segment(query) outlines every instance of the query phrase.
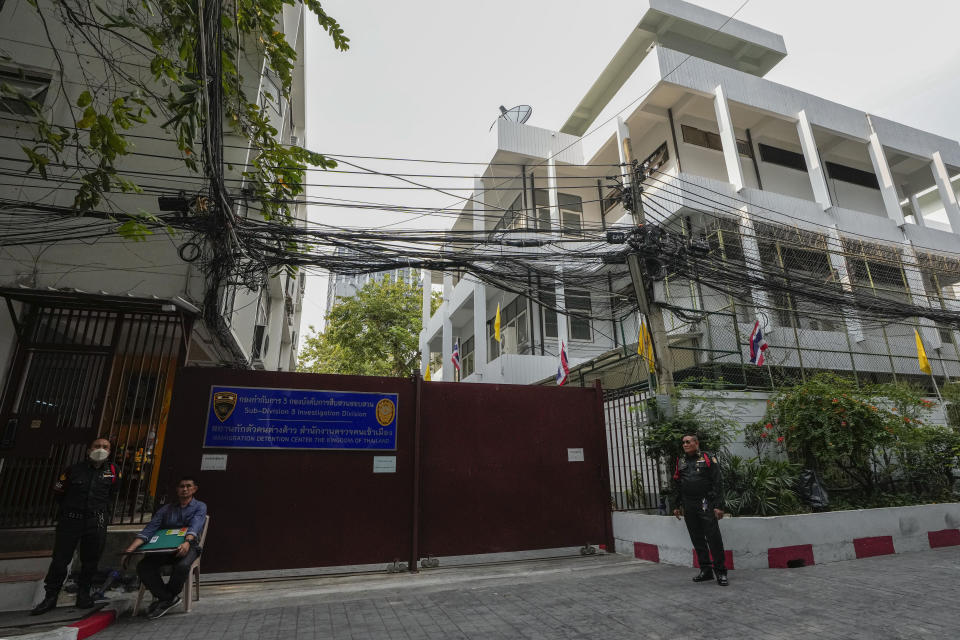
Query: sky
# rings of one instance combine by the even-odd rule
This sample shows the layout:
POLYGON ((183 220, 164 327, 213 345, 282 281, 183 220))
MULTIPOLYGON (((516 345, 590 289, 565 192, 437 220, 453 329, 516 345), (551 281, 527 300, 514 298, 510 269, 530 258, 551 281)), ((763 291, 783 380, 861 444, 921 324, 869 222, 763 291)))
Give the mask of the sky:
MULTIPOLYGON (((348 52, 338 52, 308 14, 306 34, 306 143, 310 149, 324 153, 482 163, 489 161, 489 128, 499 114, 498 106, 532 105, 530 125, 557 130, 640 19, 642 3, 620 0, 483 0, 410 0, 400 3, 353 0, 325 0, 324 9, 339 21, 352 43, 348 52)), ((960 63, 960 2, 949 0, 803 0, 698 0, 694 3, 782 35, 789 55, 765 76, 770 80, 855 108, 950 138, 960 140, 960 82, 956 81, 960 63)), ((405 186, 392 179, 312 172, 308 181, 319 186, 308 187, 309 199, 338 198, 431 207, 456 205, 456 198, 418 190, 358 189, 350 186, 405 186)), ((449 227, 450 220, 327 207, 310 207, 310 221, 339 226, 449 227)), ((443 165, 347 158, 362 168, 385 172, 448 174, 462 177, 424 180, 433 186, 468 189, 483 164, 443 165)), ((321 326, 326 296, 326 278, 309 277, 303 311, 302 333, 310 325, 321 326)))

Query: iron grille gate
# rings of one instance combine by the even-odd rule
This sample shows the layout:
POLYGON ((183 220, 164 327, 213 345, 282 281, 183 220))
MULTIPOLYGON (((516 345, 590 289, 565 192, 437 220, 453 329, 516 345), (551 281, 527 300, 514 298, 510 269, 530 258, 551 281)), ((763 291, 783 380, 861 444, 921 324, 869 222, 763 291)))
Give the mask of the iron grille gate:
POLYGON ((658 510, 663 476, 662 466, 658 461, 647 456, 643 449, 644 440, 648 426, 646 400, 653 395, 645 384, 604 391, 604 410, 608 457, 610 468, 611 506, 615 510, 658 510))
POLYGON ((183 344, 182 324, 178 315, 73 308, 29 307, 23 317, 17 348, 0 405, 0 528, 52 526, 56 512, 51 489, 61 469, 83 459, 88 444, 97 436, 111 440, 113 461, 121 471, 122 479, 112 518, 113 523, 142 522, 151 515, 156 487, 156 471, 162 447, 172 383, 183 344))

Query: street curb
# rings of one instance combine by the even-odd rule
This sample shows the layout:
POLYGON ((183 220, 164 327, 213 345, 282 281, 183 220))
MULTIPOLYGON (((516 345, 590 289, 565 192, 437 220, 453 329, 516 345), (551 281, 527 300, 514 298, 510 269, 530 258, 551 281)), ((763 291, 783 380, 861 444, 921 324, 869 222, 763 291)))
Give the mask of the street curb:
MULTIPOLYGON (((818 564, 815 559, 815 546, 810 544, 802 544, 782 547, 772 547, 765 550, 769 568, 785 568, 818 564)), ((902 553, 896 549, 891 536, 878 536, 878 537, 854 539, 852 543, 854 550, 854 557, 848 559, 859 559, 882 555, 902 553)), ((952 546, 960 546, 960 530, 950 529, 934 532, 928 532, 930 549, 952 546)), ((634 542, 633 554, 635 558, 655 563, 660 563, 661 551, 657 544, 634 542)), ((737 554, 730 550, 725 550, 728 568, 733 568, 733 559, 737 554)), ((695 551, 693 551, 692 567, 699 568, 695 551)))
POLYGON ((91 636, 115 623, 117 619, 117 612, 113 610, 97 613, 67 626, 72 627, 77 629, 76 640, 82 640, 91 636))
MULTIPOLYGON (((785 516, 725 518, 721 521, 728 569, 735 564, 740 569, 789 568, 887 555, 909 553, 945 547, 960 548, 960 503, 936 504, 785 516)), ((617 553, 652 562, 691 567, 697 564, 687 533, 681 522, 663 516, 618 512, 613 515, 617 553)))

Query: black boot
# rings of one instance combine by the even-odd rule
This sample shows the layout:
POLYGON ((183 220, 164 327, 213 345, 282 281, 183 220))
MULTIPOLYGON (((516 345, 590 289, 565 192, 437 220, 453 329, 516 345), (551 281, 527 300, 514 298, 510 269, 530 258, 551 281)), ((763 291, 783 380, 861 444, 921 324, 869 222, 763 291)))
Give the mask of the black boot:
POLYGON ((89 588, 80 588, 77 593, 76 608, 81 609, 87 609, 95 607, 95 599, 91 596, 89 588))
POLYGON ((721 586, 728 586, 729 582, 727 576, 727 570, 718 570, 716 573, 717 584, 721 586))
POLYGON ((713 571, 711 567, 702 567, 699 574, 693 578, 693 582, 703 582, 710 581, 714 579, 714 575, 713 571))
POLYGON ((58 593, 53 593, 47 592, 45 598, 31 610, 30 615, 40 615, 48 612, 54 609, 57 605, 58 593))

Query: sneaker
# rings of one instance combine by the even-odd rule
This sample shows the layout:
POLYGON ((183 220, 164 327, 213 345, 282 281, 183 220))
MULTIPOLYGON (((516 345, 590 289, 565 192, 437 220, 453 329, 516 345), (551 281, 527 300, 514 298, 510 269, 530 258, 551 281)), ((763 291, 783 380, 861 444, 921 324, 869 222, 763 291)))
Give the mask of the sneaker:
POLYGON ((716 580, 718 585, 723 586, 728 586, 729 583, 726 571, 719 572, 719 570, 716 575, 716 580))
POLYGON ((58 596, 56 594, 52 595, 48 595, 38 604, 31 610, 30 615, 33 616, 44 614, 54 609, 57 605, 58 596))
POLYGON ((168 611, 173 608, 181 602, 181 596, 174 596, 172 599, 164 601, 158 603, 157 608, 151 613, 147 615, 148 619, 156 619, 164 615, 168 611))
POLYGON ((153 613, 154 613, 159 606, 163 601, 159 599, 154 598, 149 605, 143 615, 149 617, 153 613))

